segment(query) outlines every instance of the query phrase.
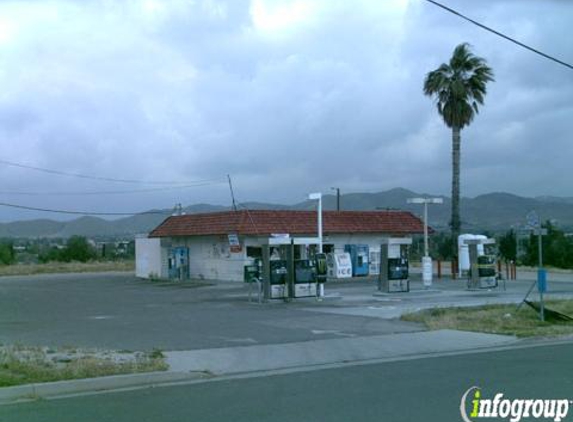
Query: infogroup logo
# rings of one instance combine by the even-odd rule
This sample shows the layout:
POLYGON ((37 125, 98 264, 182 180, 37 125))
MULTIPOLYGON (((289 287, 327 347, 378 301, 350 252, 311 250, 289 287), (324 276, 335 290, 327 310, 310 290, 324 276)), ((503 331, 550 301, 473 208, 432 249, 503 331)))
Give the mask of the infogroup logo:
POLYGON ((474 385, 466 391, 461 398, 460 411, 462 418, 464 422, 474 422, 481 419, 494 418, 508 419, 511 422, 519 422, 523 419, 541 419, 552 420, 555 422, 560 422, 567 416, 570 406, 573 402, 568 399, 511 399, 505 398, 503 393, 495 393, 492 399, 483 398, 481 388, 474 385), (472 400, 469 404, 467 400, 472 400))

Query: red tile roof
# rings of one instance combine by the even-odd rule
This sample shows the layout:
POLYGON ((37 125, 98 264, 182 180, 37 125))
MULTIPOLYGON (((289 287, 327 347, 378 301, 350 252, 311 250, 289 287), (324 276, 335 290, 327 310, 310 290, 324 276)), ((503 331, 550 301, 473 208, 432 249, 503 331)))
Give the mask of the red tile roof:
MULTIPOLYGON (((269 235, 275 233, 287 233, 293 235, 315 235, 317 231, 317 211, 265 210, 233 211, 193 214, 169 217, 150 233, 150 237, 196 236, 207 235, 224 235, 234 233, 242 235, 269 235)), ((323 211, 323 235, 350 233, 378 233, 399 235, 423 233, 423 222, 408 211, 323 211)))

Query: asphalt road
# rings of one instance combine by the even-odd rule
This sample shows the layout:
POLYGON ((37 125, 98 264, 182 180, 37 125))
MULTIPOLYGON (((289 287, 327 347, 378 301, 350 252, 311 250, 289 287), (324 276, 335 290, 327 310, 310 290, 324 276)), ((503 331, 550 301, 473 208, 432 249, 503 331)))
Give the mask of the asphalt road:
MULTIPOLYGON (((281 302, 265 305, 247 303, 247 290, 242 283, 198 287, 189 283, 159 283, 138 279, 129 274, 65 274, 0 278, 0 343, 10 344, 17 343, 32 345, 90 347, 122 350, 149 350, 156 348, 167 350, 184 350, 239 346, 244 345, 285 343, 352 336, 364 336, 423 330, 418 324, 360 316, 337 315, 312 312, 301 308, 327 306, 310 300, 287 304, 281 302)), ((373 302, 374 286, 363 285, 364 290, 373 302)))
MULTIPOLYGON (((498 391, 508 398, 534 398, 573 399, 573 344, 566 344, 514 350, 357 366, 252 378, 205 382, 197 384, 25 403, 0 407, 0 422, 26 422, 55 421, 64 422, 193 421, 211 422, 294 421, 356 422, 381 421, 461 421, 459 408, 462 395, 469 388, 476 385, 482 388, 482 398, 492 398, 498 391)), ((566 420, 573 420, 573 405, 569 416, 566 420)))
MULTIPOLYGON (((327 292, 339 292, 344 300, 318 302, 311 299, 301 300, 286 304, 281 301, 261 305, 247 303, 247 288, 241 283, 227 283, 198 287, 194 284, 173 282, 159 283, 138 279, 128 273, 104 274, 74 274, 8 277, 0 277, 0 343, 9 344, 18 343, 31 345, 89 347, 123 350, 184 350, 298 342, 333 338, 380 335, 424 330, 421 325, 394 320, 401 312, 415 310, 419 307, 473 305, 521 300, 531 282, 507 282, 507 291, 502 290, 467 292, 464 281, 437 281, 432 292, 424 292, 420 282, 414 281, 412 285, 416 292, 378 297, 372 296, 376 289, 375 282, 361 279, 343 283, 327 283, 327 292)), ((573 282, 551 282, 548 296, 573 294, 573 282)))

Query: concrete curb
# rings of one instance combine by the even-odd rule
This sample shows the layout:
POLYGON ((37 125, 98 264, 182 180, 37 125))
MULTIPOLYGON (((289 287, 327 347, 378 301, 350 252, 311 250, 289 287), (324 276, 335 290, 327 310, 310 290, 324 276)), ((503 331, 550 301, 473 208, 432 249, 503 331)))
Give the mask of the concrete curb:
POLYGON ((411 296, 428 295, 440 294, 444 291, 437 289, 428 289, 418 290, 420 289, 411 290, 408 292, 399 292, 391 293, 378 291, 372 294, 373 296, 378 297, 395 297, 402 298, 411 296))
POLYGON ((4 387, 0 388, 0 405, 41 398, 59 397, 85 393, 89 393, 138 387, 151 387, 162 384, 194 380, 211 377, 203 372, 151 372, 137 374, 119 375, 95 378, 71 380, 23 385, 11 387, 4 387))
POLYGON ((259 372, 272 370, 305 367, 393 358, 449 352, 460 352, 488 347, 496 347, 513 344, 517 341, 515 337, 481 333, 475 333, 451 330, 438 330, 388 335, 327 339, 322 339, 295 343, 242 346, 223 348, 165 352, 167 362, 173 370, 180 372, 207 372, 219 376, 240 373, 259 372))
MULTIPOLYGON (((0 388, 0 406, 40 399, 60 398, 105 392, 158 387, 214 380, 220 380, 269 375, 334 368, 347 365, 367 365, 375 363, 404 361, 418 359, 481 353, 567 344, 573 342, 573 335, 555 339, 517 339, 505 336, 491 335, 485 335, 491 338, 497 337, 501 340, 504 336, 507 341, 498 341, 485 345, 467 345, 456 350, 448 349, 438 351, 434 350, 426 350, 415 353, 404 353, 400 355, 374 356, 363 356, 357 359, 327 359, 322 361, 299 364, 280 366, 242 368, 241 370, 226 370, 217 374, 204 371, 196 371, 186 372, 189 368, 179 368, 179 372, 156 372, 54 382, 0 388)), ((175 354, 196 352, 171 352, 175 354)), ((244 349, 249 347, 242 346, 238 349, 244 349)))

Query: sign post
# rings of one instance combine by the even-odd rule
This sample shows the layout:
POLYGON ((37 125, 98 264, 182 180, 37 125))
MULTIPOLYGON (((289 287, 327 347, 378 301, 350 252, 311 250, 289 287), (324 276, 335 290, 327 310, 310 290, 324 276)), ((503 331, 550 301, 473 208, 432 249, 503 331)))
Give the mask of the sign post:
POLYGON ((547 289, 547 281, 546 272, 543 268, 543 257, 542 236, 547 235, 547 229, 542 229, 541 226, 539 216, 535 211, 531 211, 526 216, 527 223, 534 235, 537 235, 538 239, 538 266, 537 279, 536 281, 538 290, 540 297, 540 320, 545 321, 544 294, 547 289))

